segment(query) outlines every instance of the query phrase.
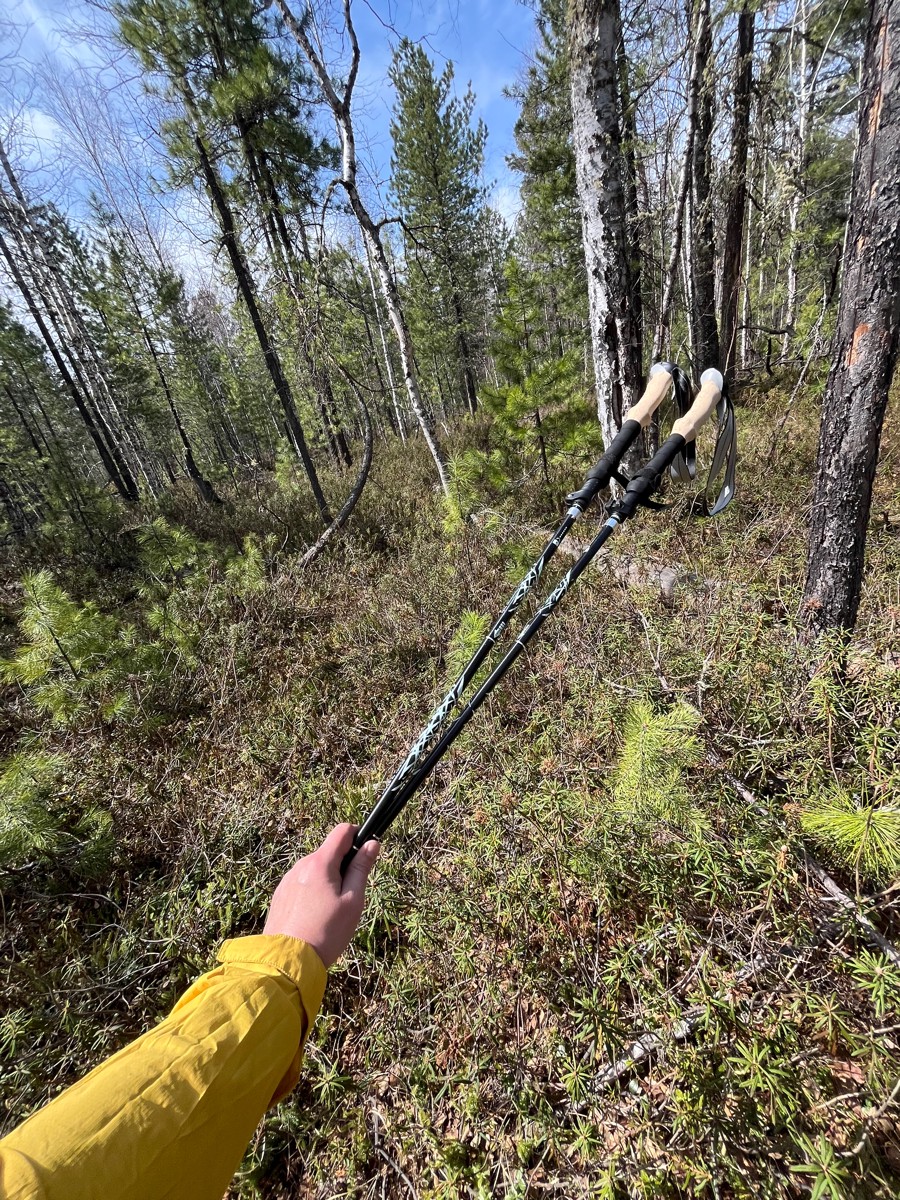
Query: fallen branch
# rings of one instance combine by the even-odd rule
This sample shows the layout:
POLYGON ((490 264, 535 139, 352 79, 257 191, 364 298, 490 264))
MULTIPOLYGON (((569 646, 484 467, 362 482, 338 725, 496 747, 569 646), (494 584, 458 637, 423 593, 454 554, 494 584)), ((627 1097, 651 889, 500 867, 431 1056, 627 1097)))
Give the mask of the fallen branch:
MULTIPOLYGON (((895 966, 900 966, 900 952, 861 911, 857 903, 845 892, 838 885, 819 861, 804 847, 802 851, 802 859, 805 867, 820 883, 830 897, 842 908, 851 915, 871 945, 876 946, 895 966)), ((723 763, 715 756, 710 754, 710 761, 719 768, 726 779, 740 796, 758 812, 764 815, 769 815, 766 807, 753 792, 728 771, 723 769, 723 763)))
MULTIPOLYGON (((705 1004, 687 1009, 671 1028, 660 1027, 640 1035, 627 1047, 623 1056, 605 1068, 595 1079, 591 1091, 596 1094, 611 1085, 650 1057, 664 1052, 667 1047, 688 1040, 709 1010, 705 1004)), ((743 965, 729 984, 729 988, 746 980, 768 963, 767 959, 760 957, 743 965)), ((729 989, 724 987, 715 993, 715 1000, 723 999, 729 989)))
POLYGON ((301 568, 309 566, 313 559, 318 557, 341 527, 347 523, 347 519, 354 510, 369 477, 369 469, 372 465, 372 419, 361 395, 357 392, 356 398, 362 411, 364 447, 362 464, 352 489, 341 510, 328 527, 320 534, 302 557, 299 564, 301 568))

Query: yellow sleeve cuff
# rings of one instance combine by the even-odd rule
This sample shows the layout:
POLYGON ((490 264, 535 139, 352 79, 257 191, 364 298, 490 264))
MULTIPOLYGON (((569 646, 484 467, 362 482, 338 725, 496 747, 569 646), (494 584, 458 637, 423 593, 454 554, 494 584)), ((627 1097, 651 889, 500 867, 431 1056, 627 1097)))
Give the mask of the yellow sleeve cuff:
POLYGON ((272 968, 290 980, 298 990, 306 1017, 306 1029, 311 1028, 320 1009, 327 981, 327 971, 317 952, 306 942, 283 934, 271 935, 262 934, 236 938, 224 942, 217 956, 219 962, 272 968))

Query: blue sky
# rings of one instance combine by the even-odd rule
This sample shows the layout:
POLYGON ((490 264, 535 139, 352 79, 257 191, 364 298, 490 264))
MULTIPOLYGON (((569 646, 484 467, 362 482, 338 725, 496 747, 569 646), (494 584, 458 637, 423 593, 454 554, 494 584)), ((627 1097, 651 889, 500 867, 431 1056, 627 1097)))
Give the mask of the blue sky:
POLYGON ((503 96, 503 89, 514 82, 535 42, 533 12, 517 0, 440 0, 433 3, 414 0, 354 0, 353 10, 362 49, 362 98, 373 158, 386 173, 390 150, 389 120, 393 95, 387 77, 392 45, 400 34, 421 42, 440 70, 449 58, 455 65, 457 90, 462 94, 470 81, 477 99, 476 113, 488 127, 486 181, 495 186, 495 201, 509 218, 517 209, 517 180, 507 169, 504 157, 514 149, 513 128, 518 106, 503 96), (393 28, 385 30, 382 20, 393 28))
MULTIPOLYGON (((393 95, 387 74, 393 46, 401 35, 420 41, 441 70, 448 59, 454 62, 459 93, 471 82, 477 101, 476 112, 489 128, 485 180, 491 186, 494 202, 510 220, 518 208, 516 177, 506 168, 505 157, 514 147, 512 132, 517 105, 503 96, 503 89, 515 80, 535 41, 533 14, 518 0, 438 0, 353 0, 353 11, 362 53, 356 110, 361 156, 368 159, 374 181, 383 183, 387 176, 390 153, 389 121, 393 95)), ((19 63, 14 90, 20 102, 27 96, 25 127, 30 133, 29 162, 52 158, 53 144, 59 131, 41 106, 40 88, 30 91, 33 69, 49 63, 54 71, 80 66, 90 72, 99 64, 96 51, 74 31, 96 19, 84 0, 11 0, 7 12, 23 35, 16 57, 19 63)))

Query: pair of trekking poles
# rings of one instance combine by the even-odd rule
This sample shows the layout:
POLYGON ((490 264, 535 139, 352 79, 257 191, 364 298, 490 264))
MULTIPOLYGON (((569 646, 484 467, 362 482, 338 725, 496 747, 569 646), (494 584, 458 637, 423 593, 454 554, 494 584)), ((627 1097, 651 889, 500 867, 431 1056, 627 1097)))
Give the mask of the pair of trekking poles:
POLYGON ((705 370, 695 399, 689 378, 680 368, 668 362, 653 365, 644 394, 625 416, 621 428, 599 461, 588 472, 581 488, 567 496, 568 509, 562 521, 519 584, 484 639, 430 717, 372 811, 358 829, 340 868, 343 873, 360 847, 373 838, 380 839, 425 780, 616 529, 633 516, 640 506, 662 509, 668 506, 652 500, 667 472, 675 479, 687 482, 695 476, 695 436, 714 411, 718 409, 718 434, 708 479, 701 501, 702 515, 713 516, 722 511, 734 496, 736 445, 734 413, 719 370, 705 370), (624 489, 620 498, 607 507, 607 517, 600 530, 539 607, 502 658, 456 716, 450 720, 465 691, 537 582, 569 531, 599 493, 614 480, 624 489), (621 465, 672 387, 679 415, 669 436, 650 459, 628 479, 621 473, 621 465), (706 501, 711 485, 722 474, 723 482, 712 506, 706 501))

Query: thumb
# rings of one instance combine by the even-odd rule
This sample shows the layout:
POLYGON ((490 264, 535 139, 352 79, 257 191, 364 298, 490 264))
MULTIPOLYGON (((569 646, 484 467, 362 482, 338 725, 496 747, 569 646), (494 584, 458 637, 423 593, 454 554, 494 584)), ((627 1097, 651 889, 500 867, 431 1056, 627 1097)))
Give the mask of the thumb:
POLYGON ((367 881, 381 848, 381 843, 376 839, 371 839, 363 844, 349 864, 343 882, 342 895, 351 895, 361 902, 364 895, 367 881))

